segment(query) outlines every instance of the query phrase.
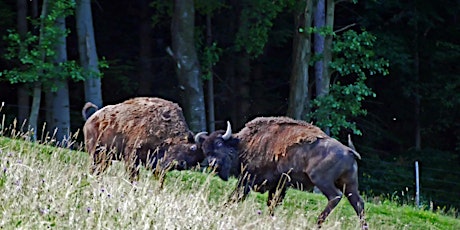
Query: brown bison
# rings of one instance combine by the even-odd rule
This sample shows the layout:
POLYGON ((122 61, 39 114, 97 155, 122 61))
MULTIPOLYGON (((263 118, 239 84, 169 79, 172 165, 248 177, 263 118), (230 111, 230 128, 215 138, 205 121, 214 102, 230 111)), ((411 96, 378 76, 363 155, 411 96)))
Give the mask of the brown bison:
POLYGON ((209 135, 201 134, 197 137, 206 156, 209 166, 215 167, 217 173, 223 180, 227 180, 231 175, 239 177, 238 184, 233 195, 237 194, 237 201, 245 198, 251 189, 262 193, 269 191, 267 204, 272 215, 273 209, 283 199, 289 186, 302 190, 309 190, 315 186, 328 198, 328 204, 317 220, 319 227, 341 199, 343 191, 359 217, 363 228, 368 228, 364 218, 364 203, 358 192, 358 178, 356 158, 360 159, 360 155, 353 149, 344 145, 327 135, 317 127, 303 121, 294 120, 286 117, 259 117, 247 123, 240 132, 232 136, 231 127, 229 121, 226 131, 221 130, 214 132, 209 135))
MULTIPOLYGON (((158 167, 162 169, 171 168, 181 170, 195 165, 204 160, 204 155, 194 142, 193 134, 189 129, 180 107, 175 103, 159 98, 138 97, 118 104, 106 106, 97 111, 88 118, 83 128, 85 147, 94 160, 90 172, 97 174, 103 172, 110 164, 112 160, 124 160, 131 179, 135 180, 138 176, 138 167, 141 163, 151 169, 158 167)), ((88 108, 97 108, 93 103, 87 103, 83 108, 82 113, 85 119, 88 108)))

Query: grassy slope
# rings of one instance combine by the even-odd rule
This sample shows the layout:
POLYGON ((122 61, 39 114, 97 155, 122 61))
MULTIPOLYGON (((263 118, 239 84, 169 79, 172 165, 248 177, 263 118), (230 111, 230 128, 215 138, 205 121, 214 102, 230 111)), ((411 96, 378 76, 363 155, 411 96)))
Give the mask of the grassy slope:
MULTIPOLYGON (((283 205, 277 208, 274 217, 268 217, 265 204, 266 194, 252 193, 246 201, 225 207, 224 203, 235 185, 235 180, 224 182, 217 178, 204 173, 185 171, 168 173, 165 186, 160 191, 158 181, 148 171, 142 170, 140 181, 133 185, 127 179, 122 163, 116 163, 99 179, 88 174, 89 159, 86 153, 24 142, 0 137, 0 229, 46 229, 50 227, 58 229, 235 229, 313 229, 318 215, 326 204, 326 199, 321 195, 293 190, 289 190, 283 205)), ((398 206, 388 201, 383 201, 378 204, 366 203, 366 214, 370 229, 460 229, 460 220, 428 211, 422 211, 410 206, 398 206)), ((326 221, 323 229, 359 229, 359 224, 356 216, 347 201, 343 200, 326 221)))

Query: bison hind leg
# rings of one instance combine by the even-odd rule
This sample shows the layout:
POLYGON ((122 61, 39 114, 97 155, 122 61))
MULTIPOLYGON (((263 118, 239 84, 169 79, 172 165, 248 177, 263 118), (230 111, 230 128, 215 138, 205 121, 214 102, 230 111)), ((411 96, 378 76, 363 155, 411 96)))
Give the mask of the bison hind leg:
POLYGON ((104 147, 97 147, 99 148, 92 154, 93 162, 92 160, 91 170, 90 168, 91 174, 92 174, 97 176, 103 173, 111 164, 111 154, 107 152, 106 148, 104 147))
POLYGON ((364 202, 358 191, 358 187, 356 183, 352 183, 354 184, 350 184, 346 185, 345 190, 345 194, 350 204, 351 204, 359 218, 362 229, 368 229, 368 226, 365 220, 364 209, 364 202))
POLYGON ((328 203, 326 207, 322 212, 318 218, 317 224, 319 228, 320 227, 327 217, 340 201, 342 197, 342 193, 335 187, 334 183, 329 183, 326 182, 322 183, 317 183, 316 185, 321 192, 327 197, 328 201, 328 203))

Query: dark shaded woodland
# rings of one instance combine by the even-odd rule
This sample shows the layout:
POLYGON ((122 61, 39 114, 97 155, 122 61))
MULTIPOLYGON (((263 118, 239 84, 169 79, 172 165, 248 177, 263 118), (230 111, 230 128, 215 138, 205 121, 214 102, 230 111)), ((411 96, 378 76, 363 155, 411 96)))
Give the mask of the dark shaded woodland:
MULTIPOLYGON (((402 202, 412 202, 414 193, 413 162, 417 160, 421 163, 422 187, 422 200, 427 206, 431 200, 441 208, 460 207, 460 203, 453 196, 460 193, 460 173, 456 170, 460 165, 460 23, 460 3, 456 1, 360 1, 355 4, 343 1, 335 5, 334 31, 342 35, 346 30, 367 31, 376 36, 373 52, 389 61, 389 74, 385 76, 378 74, 368 77, 365 82, 375 93, 376 97, 367 97, 362 104, 368 114, 349 118, 363 134, 353 136, 353 140, 363 159, 358 162, 360 168, 360 190, 371 195, 391 196, 409 188, 402 202)), ((199 61, 203 60, 203 50, 208 38, 216 43, 220 50, 219 60, 213 68, 213 93, 216 130, 225 128, 226 121, 230 120, 236 132, 247 122, 258 116, 273 116, 286 115, 288 108, 295 22, 292 5, 286 3, 272 18, 268 12, 275 6, 267 5, 262 18, 245 18, 243 13, 255 6, 250 3, 271 1, 230 1, 209 1, 222 4, 211 10, 209 23, 203 1, 195 1, 195 39, 199 61), (260 55, 254 55, 238 47, 237 36, 253 20, 269 20, 272 24, 269 28, 267 40, 260 49, 260 55), (211 34, 206 32, 207 28, 211 28, 211 34)), ((175 70, 175 61, 166 50, 172 46, 171 23, 173 11, 172 4, 150 4, 157 1, 120 1, 98 0, 92 2, 93 21, 98 57, 106 60, 110 68, 103 69, 102 94, 104 105, 115 104, 136 96, 155 96, 181 103, 181 88, 175 70)), ((69 82, 69 92, 71 123, 71 130, 81 129, 84 122, 79 114, 85 102, 83 82, 69 82)), ((6 114, 6 123, 11 123, 18 112, 17 85, 0 78, 0 100, 6 104, 1 112, 6 114)), ((1 0, 0 5, 0 36, 6 36, 7 30, 16 28, 16 0, 1 0)), ((67 54, 69 60, 78 60, 78 49, 74 16, 69 16, 66 20, 70 33, 67 39, 67 54)), ((0 40, 0 70, 9 68, 14 64, 2 57, 8 44, 0 40)), ((336 137, 344 143, 351 130, 342 129, 336 137)), ((340 78, 332 76, 331 82, 346 84, 354 78, 340 78)), ((311 74, 309 92, 311 97, 315 96, 314 78, 311 74)), ((209 79, 203 79, 205 98, 209 96, 209 79)))

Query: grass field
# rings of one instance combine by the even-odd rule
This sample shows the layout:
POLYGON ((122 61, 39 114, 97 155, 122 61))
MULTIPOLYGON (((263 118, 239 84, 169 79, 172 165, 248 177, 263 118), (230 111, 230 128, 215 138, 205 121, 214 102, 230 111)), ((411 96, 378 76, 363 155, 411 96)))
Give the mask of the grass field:
MULTIPOLYGON (((87 153, 0 137, 0 229, 227 229, 315 229, 316 218, 327 203, 323 195, 290 190, 281 206, 277 207, 274 218, 268 215, 266 205, 266 194, 252 193, 244 202, 223 206, 236 183, 235 179, 225 182, 214 176, 200 172, 184 171, 180 172, 174 171, 168 173, 164 187, 160 189, 159 183, 150 171, 141 170, 140 180, 135 184, 129 182, 122 162, 115 162, 104 175, 97 178, 88 173, 90 161, 87 153)), ((460 229, 460 220, 446 214, 420 210, 411 206, 401 206, 386 200, 376 202, 366 202, 366 218, 371 229, 460 229)), ((359 229, 359 220, 345 198, 328 218, 322 229, 359 229)))

